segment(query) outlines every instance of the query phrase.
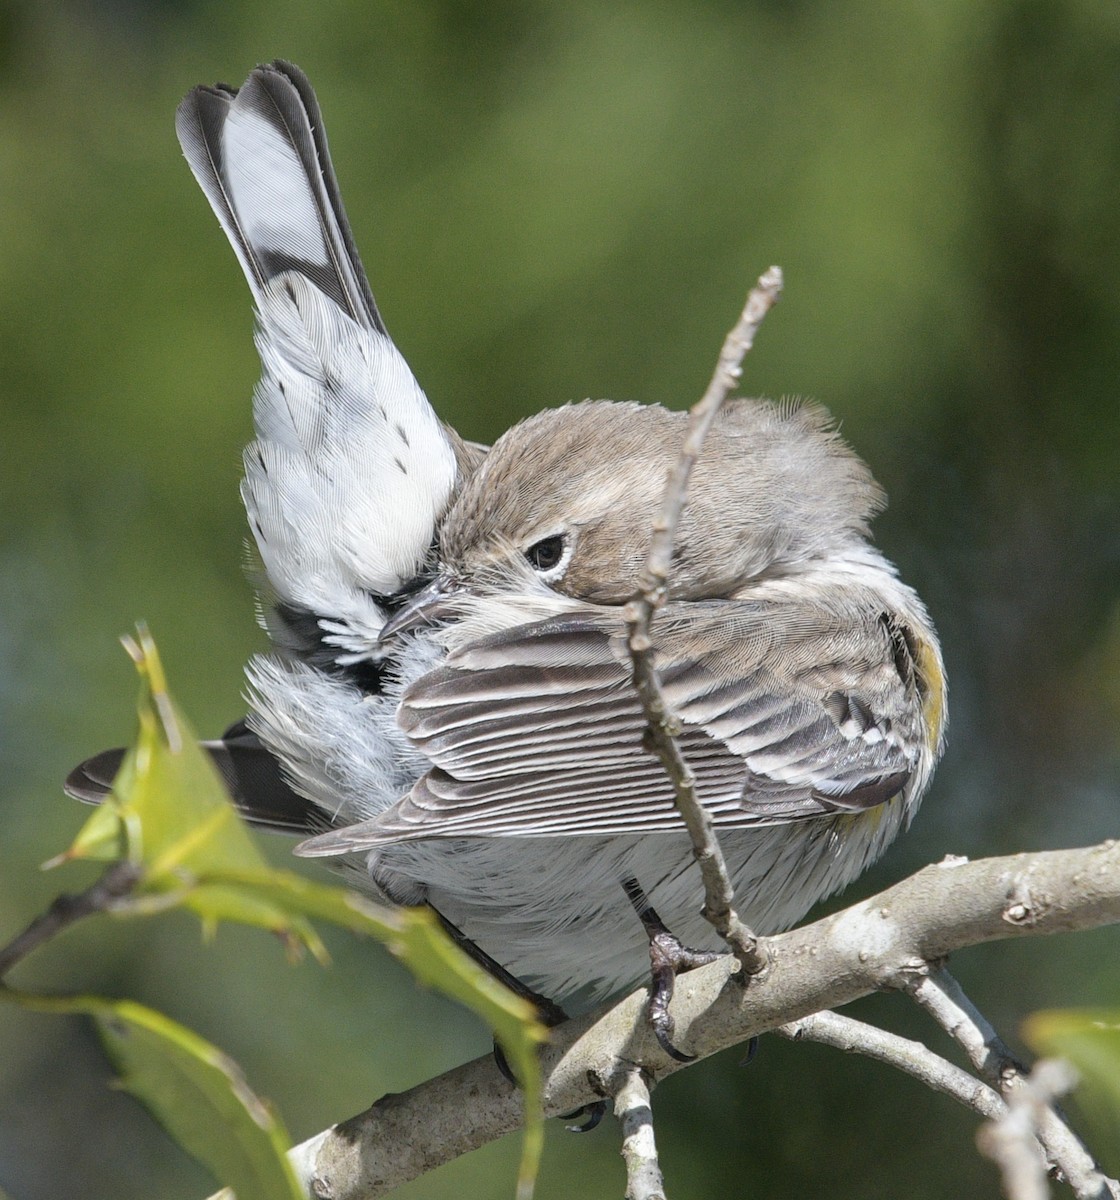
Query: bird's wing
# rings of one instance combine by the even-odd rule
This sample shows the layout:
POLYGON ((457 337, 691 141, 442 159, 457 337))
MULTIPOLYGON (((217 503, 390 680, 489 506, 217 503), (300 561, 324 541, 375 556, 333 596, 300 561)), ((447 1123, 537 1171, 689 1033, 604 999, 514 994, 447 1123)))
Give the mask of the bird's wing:
POLYGON ((267 575, 284 609, 321 620, 344 654, 369 651, 385 616, 375 597, 391 595, 418 572, 457 480, 477 456, 435 414, 402 356, 388 336, 356 251, 332 167, 319 108, 308 80, 289 63, 258 67, 239 90, 222 85, 195 88, 180 104, 175 125, 186 159, 236 252, 254 297, 263 374, 253 400, 257 439, 246 449, 243 497, 267 575))
MULTIPOLYGON (((322 827, 324 818, 312 803, 294 791, 283 777, 279 763, 242 720, 217 739, 200 743, 209 753, 230 794, 231 799, 241 816, 255 827, 304 836, 322 827)), ((96 754, 75 767, 66 778, 64 789, 68 795, 86 803, 101 804, 111 792, 126 752, 122 747, 96 754)))
MULTIPOLYGON (((632 685, 620 619, 601 612, 559 617, 486 638, 450 656, 444 665, 419 679, 405 694, 399 715, 403 728, 434 764, 408 795, 373 821, 313 838, 299 852, 330 855, 415 838, 647 833, 681 828, 668 779, 658 760, 641 743, 645 723, 632 685)), ((657 616, 654 631, 657 664, 669 705, 684 725, 678 742, 696 777, 698 795, 719 827, 766 825, 880 805, 903 789, 928 748, 921 708, 921 686, 900 625, 880 611, 823 614, 806 605, 727 601, 670 605, 657 616)))

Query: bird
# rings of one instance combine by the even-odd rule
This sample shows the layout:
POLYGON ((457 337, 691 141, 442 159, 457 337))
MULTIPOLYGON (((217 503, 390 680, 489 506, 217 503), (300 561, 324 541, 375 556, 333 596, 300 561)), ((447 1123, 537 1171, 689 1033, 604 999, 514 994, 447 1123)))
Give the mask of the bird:
MULTIPOLYGON (((546 409, 514 425, 488 448, 463 438, 437 416, 383 323, 345 215, 315 92, 299 68, 282 60, 255 69, 241 88, 197 86, 180 104, 175 127, 187 161, 233 247, 251 289, 262 375, 253 398, 255 438, 245 451, 242 494, 260 562, 261 609, 272 647, 247 664, 249 714, 209 746, 243 813, 256 823, 301 835, 296 853, 331 860, 355 886, 393 905, 427 905, 498 974, 567 1009, 584 1007, 649 978, 651 922, 703 955, 720 947, 702 914, 704 887, 665 771, 644 742, 646 719, 632 682, 624 608, 639 590, 655 516, 685 434, 687 414, 652 404, 589 400, 546 409)), ((871 540, 870 523, 886 501, 871 473, 817 403, 733 398, 719 412, 692 473, 663 600, 652 621, 653 658, 699 798, 714 822, 742 918, 762 935, 785 930, 873 863, 913 818, 944 747, 946 678, 938 636, 923 603, 871 540)), ((66 783, 71 794, 94 800, 106 793, 121 752, 107 751, 76 768, 66 783)))

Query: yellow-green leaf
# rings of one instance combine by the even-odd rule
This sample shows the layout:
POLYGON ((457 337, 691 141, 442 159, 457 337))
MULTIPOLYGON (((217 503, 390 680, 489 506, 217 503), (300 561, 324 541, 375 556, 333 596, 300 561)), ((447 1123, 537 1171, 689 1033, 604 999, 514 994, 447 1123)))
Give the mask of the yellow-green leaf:
POLYGON ((95 1020, 107 1051, 119 1073, 120 1083, 146 1106, 170 1135, 189 1153, 210 1170, 220 1184, 233 1188, 238 1200, 306 1200, 286 1155, 290 1138, 271 1108, 252 1091, 237 1065, 209 1042, 163 1015, 129 1000, 116 1001, 93 996, 49 997, 18 996, 19 1002, 40 1010, 87 1014, 95 1020))
POLYGON ((87 819, 69 848, 44 864, 44 868, 50 868, 71 860, 86 859, 98 861, 114 861, 127 858, 128 848, 124 825, 115 803, 111 797, 108 802, 97 807, 87 819))
POLYGON ((317 884, 289 872, 267 871, 253 874, 219 873, 209 878, 215 884, 226 883, 252 891, 283 910, 326 921, 384 942, 419 981, 440 991, 477 1013, 490 1026, 523 1090, 526 1118, 518 1192, 519 1198, 531 1195, 543 1144, 540 1067, 536 1049, 548 1037, 533 1005, 501 984, 455 944, 429 908, 400 909, 380 905, 347 889, 317 884))
POLYGON ((1080 1080, 1072 1096, 1094 1134, 1095 1147, 1107 1169, 1114 1173, 1120 1168, 1120 1009, 1068 1009, 1039 1011, 1028 1018, 1023 1027, 1024 1038, 1034 1051, 1042 1055, 1065 1058, 1075 1067, 1080 1080))
POLYGON ((110 798, 88 821, 64 857, 126 858, 144 868, 133 901, 117 910, 131 915, 153 907, 183 905, 198 913, 207 929, 222 919, 271 928, 308 947, 322 960, 327 956, 308 919, 321 919, 384 942, 418 979, 473 1009, 488 1024, 524 1090, 526 1118, 518 1196, 530 1196, 543 1142, 538 1047, 547 1035, 532 1005, 500 984, 450 939, 431 910, 387 908, 341 888, 314 884, 292 873, 269 869, 233 808, 218 773, 169 695, 156 648, 143 628, 136 641, 127 643, 142 679, 137 743, 124 759, 110 798))
MULTIPOLYGON (((109 798, 91 815, 62 859, 124 857, 144 868, 134 895, 158 898, 159 906, 180 904, 196 912, 208 930, 223 919, 265 927, 325 958, 324 947, 304 918, 292 916, 252 889, 207 881, 215 872, 266 872, 267 865, 248 830, 239 819, 216 769, 170 696, 156 647, 145 629, 140 628, 136 640, 125 641, 142 679, 137 742, 125 757, 109 798)), ((144 910, 142 905, 118 910, 126 914, 144 910)))

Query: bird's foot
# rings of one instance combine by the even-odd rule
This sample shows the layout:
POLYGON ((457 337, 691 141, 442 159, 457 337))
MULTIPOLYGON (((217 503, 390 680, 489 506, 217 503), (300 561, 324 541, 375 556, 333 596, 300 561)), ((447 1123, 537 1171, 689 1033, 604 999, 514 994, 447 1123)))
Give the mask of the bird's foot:
POLYGON ((654 1036, 665 1053, 678 1062, 692 1062, 696 1057, 679 1050, 673 1042, 674 1023, 670 1010, 677 975, 712 962, 720 957, 719 952, 695 950, 685 946, 666 926, 652 906, 637 881, 631 878, 624 881, 623 887, 647 934, 651 966, 651 983, 647 1017, 654 1036))
POLYGON ((670 1010, 677 975, 714 961, 721 956, 714 951, 697 951, 685 946, 665 926, 650 933, 651 986, 647 1012, 649 1024, 660 1046, 670 1057, 679 1062, 693 1062, 696 1056, 682 1051, 673 1043, 674 1023, 670 1010))

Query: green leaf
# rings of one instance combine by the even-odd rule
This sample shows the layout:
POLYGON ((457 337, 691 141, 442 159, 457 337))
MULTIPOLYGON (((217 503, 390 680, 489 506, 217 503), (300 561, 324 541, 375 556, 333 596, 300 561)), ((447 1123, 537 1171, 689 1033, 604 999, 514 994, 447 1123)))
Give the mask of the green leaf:
POLYGON ((256 874, 217 874, 211 878, 216 883, 227 883, 251 891, 285 911, 327 921, 351 931, 378 939, 409 968, 418 980, 470 1008, 491 1028, 522 1088, 526 1115, 517 1196, 523 1200, 532 1194, 543 1145, 540 1068, 537 1049, 547 1038, 547 1030, 539 1021, 536 1008, 496 980, 454 943, 430 908, 389 908, 346 889, 318 884, 291 873, 271 870, 256 874))
POLYGON ((127 857, 128 849, 124 826, 115 799, 111 796, 107 802, 97 807, 85 822, 70 847, 43 865, 49 869, 71 860, 86 859, 101 861, 117 861, 127 857))
POLYGON ((154 643, 142 627, 135 641, 125 642, 142 678, 137 745, 124 758, 110 798, 89 819, 63 858, 125 858, 142 866, 143 874, 132 899, 112 911, 126 915, 180 905, 197 912, 208 930, 223 919, 276 930, 325 961, 327 953, 308 921, 314 917, 383 942, 419 980, 467 1006, 489 1024, 523 1090, 526 1116, 518 1196, 530 1196, 544 1142, 538 1048, 547 1035, 533 1005, 500 984, 450 939, 431 910, 388 908, 342 888, 312 883, 293 873, 269 868, 232 806, 217 771, 170 697, 154 643))
MULTIPOLYGON (((126 858, 144 868, 134 894, 159 907, 184 906, 198 914, 208 932, 222 919, 266 928, 286 938, 292 947, 304 947, 323 960, 327 951, 308 923, 266 899, 259 891, 209 879, 217 872, 267 872, 267 864, 230 801, 221 777, 169 694, 156 646, 142 626, 134 639, 124 641, 143 681, 138 709, 139 730, 135 746, 126 754, 109 798, 90 817, 67 852, 56 861, 80 858, 126 858)), ((131 904, 115 910, 125 916, 145 911, 144 904, 131 904)))
POLYGON ((207 1168, 221 1185, 232 1188, 238 1200, 306 1200, 287 1157, 288 1134, 269 1106, 251 1090, 237 1065, 208 1041, 159 1013, 128 1000, 115 1001, 93 996, 61 997, 34 997, 9 993, 10 997, 33 1009, 90 1015, 95 1021, 106 1049, 118 1072, 121 1086, 137 1097, 180 1145, 207 1168))
POLYGON ((1075 1068, 1080 1079, 1072 1096, 1094 1134, 1094 1142, 1107 1169, 1114 1174, 1120 1169, 1120 1009, 1067 1009, 1040 1011, 1029 1017, 1023 1026, 1023 1037, 1038 1054, 1067 1059, 1075 1068))

